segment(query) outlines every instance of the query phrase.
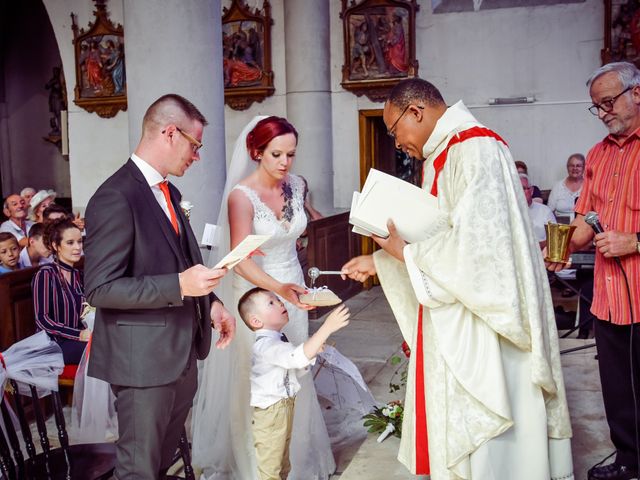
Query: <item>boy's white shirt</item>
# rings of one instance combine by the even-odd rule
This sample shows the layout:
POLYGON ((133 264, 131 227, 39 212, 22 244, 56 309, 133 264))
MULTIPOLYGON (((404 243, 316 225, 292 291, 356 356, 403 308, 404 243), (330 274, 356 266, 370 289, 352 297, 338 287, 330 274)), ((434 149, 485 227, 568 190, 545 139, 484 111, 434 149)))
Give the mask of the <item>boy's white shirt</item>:
POLYGON ((315 364, 315 357, 309 360, 304 353, 302 344, 297 346, 281 340, 281 332, 267 329, 259 329, 255 331, 256 340, 252 347, 251 388, 251 398, 250 403, 252 407, 266 408, 289 396, 295 396, 300 389, 298 378, 306 374, 310 370, 309 366, 315 364), (284 381, 288 371, 289 373, 289 395, 284 381))

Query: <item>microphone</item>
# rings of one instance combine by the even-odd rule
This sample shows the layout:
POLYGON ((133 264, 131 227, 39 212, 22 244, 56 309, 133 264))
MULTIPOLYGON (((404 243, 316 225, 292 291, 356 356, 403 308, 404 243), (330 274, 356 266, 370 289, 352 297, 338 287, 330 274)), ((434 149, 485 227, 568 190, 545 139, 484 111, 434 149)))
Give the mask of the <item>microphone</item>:
MULTIPOLYGON (((590 225, 596 234, 603 233, 604 231, 599 221, 599 217, 597 213, 593 211, 589 211, 585 216, 585 222, 590 225)), ((622 268, 621 261, 619 257, 615 256, 616 257, 612 257, 617 264, 622 268)))
POLYGON ((603 233, 604 231, 599 221, 599 217, 597 213, 593 211, 589 211, 585 216, 585 222, 592 227, 592 228, 596 234, 603 233))

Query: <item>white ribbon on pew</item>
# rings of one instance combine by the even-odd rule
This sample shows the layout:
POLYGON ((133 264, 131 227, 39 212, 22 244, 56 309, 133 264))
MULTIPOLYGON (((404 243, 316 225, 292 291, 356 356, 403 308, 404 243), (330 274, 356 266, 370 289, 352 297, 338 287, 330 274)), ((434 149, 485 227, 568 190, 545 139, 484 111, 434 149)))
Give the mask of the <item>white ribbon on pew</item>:
MULTIPOLYGON (((5 351, 0 353, 0 393, 4 392, 5 383, 9 380, 15 380, 18 384, 19 394, 30 395, 29 385, 34 385, 37 389, 39 396, 46 396, 52 391, 58 391, 58 377, 64 369, 64 364, 62 352, 58 344, 50 339, 46 332, 42 331, 13 344, 5 351)), ((4 396, 0 396, 1 401, 4 396)))

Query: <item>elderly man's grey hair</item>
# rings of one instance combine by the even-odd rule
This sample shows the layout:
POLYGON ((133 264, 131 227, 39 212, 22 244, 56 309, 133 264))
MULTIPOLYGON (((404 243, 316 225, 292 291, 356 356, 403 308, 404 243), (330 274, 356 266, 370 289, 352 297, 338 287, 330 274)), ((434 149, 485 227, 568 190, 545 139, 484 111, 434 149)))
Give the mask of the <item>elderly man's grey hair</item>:
POLYGON ((596 79, 605 74, 611 72, 617 73, 619 79, 624 89, 640 85, 640 71, 634 64, 627 62, 613 62, 603 66, 596 70, 586 82, 587 87, 590 88, 592 84, 596 79))
POLYGON ((26 187, 22 189, 20 193, 20 196, 23 197, 29 193, 32 194, 32 195, 36 193, 36 190, 34 188, 30 187, 26 187))

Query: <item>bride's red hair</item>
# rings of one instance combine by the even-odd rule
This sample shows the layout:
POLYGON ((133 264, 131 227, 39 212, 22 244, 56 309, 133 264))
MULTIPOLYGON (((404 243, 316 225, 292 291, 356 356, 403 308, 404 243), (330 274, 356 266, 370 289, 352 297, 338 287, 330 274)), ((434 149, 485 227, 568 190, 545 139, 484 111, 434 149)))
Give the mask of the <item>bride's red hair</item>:
POLYGON ((258 161, 258 155, 261 154, 271 141, 275 138, 290 133, 294 134, 297 142, 298 138, 298 133, 294 126, 284 118, 275 116, 271 116, 259 121, 247 136, 246 143, 249 154, 254 161, 258 161))

